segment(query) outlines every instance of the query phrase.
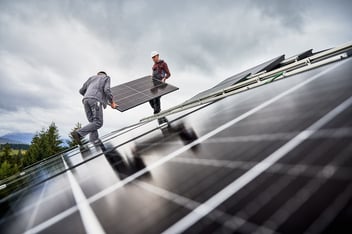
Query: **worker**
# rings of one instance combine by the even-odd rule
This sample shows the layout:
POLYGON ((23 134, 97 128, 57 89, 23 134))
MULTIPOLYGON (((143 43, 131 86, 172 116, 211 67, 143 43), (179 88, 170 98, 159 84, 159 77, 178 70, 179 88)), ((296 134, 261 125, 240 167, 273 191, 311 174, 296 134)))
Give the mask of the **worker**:
MULTIPOLYGON (((152 78, 162 82, 165 83, 166 79, 167 79, 171 76, 167 63, 163 60, 160 59, 159 54, 157 51, 153 51, 152 53, 151 51, 151 56, 154 63, 153 67, 152 68, 152 78)), ((154 114, 160 113, 161 107, 160 97, 158 97, 153 99, 149 102, 151 106, 154 110, 154 114)))
POLYGON ((103 125, 103 108, 105 109, 108 104, 111 108, 116 109, 118 105, 114 102, 112 94, 110 88, 110 78, 104 71, 100 71, 95 75, 91 77, 84 83, 82 87, 79 91, 80 94, 84 96, 82 101, 84 106, 85 113, 89 123, 83 127, 77 130, 72 132, 71 135, 76 142, 80 145, 82 145, 82 140, 85 136, 89 134, 89 141, 95 145, 103 145, 99 138, 98 131, 103 125))

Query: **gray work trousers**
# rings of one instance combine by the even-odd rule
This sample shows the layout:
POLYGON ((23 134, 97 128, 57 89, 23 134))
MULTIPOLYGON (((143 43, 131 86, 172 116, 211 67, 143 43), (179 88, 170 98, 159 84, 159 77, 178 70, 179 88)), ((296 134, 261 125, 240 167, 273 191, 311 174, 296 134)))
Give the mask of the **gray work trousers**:
POLYGON ((86 136, 86 135, 90 134, 89 139, 90 142, 95 143, 100 140, 99 139, 98 131, 97 130, 103 126, 103 108, 101 103, 94 99, 84 99, 83 102, 84 107, 87 119, 88 119, 89 123, 77 131, 82 137, 86 136))

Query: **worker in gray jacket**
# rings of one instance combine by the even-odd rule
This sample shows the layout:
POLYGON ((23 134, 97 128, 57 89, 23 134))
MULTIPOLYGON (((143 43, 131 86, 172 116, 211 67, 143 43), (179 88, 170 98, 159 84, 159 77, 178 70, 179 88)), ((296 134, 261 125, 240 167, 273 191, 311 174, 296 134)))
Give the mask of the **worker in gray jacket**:
POLYGON ((71 135, 81 146, 82 144, 81 140, 87 135, 90 134, 89 141, 96 145, 100 145, 101 143, 97 130, 103 126, 103 108, 105 109, 108 104, 114 109, 118 106, 113 100, 113 96, 110 89, 110 78, 104 71, 100 71, 97 75, 91 77, 85 82, 80 90, 79 89, 80 94, 84 96, 82 101, 84 106, 85 111, 89 124, 76 131, 72 131, 71 135))

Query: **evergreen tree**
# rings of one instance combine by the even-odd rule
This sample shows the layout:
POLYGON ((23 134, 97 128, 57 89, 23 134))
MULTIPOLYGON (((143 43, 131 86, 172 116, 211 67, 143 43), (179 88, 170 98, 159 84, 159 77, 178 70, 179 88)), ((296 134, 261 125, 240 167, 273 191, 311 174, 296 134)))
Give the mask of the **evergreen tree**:
POLYGON ((31 144, 23 160, 23 166, 27 166, 36 162, 42 160, 55 154, 59 152, 63 149, 60 145, 63 143, 61 142, 59 134, 58 129, 55 124, 56 123, 52 123, 46 131, 43 129, 33 137, 31 144))
MULTIPOLYGON (((73 138, 70 133, 69 136, 70 140, 68 142, 67 140, 67 145, 68 143, 69 147, 72 147, 78 145, 78 141, 77 143, 75 139, 73 139, 73 138)), ((71 130, 72 132, 77 130, 81 128, 82 127, 81 123, 77 122, 74 128, 71 130)))
POLYGON ((1 162, 0 169, 0 178, 1 180, 4 179, 12 174, 11 166, 9 162, 6 159, 2 164, 1 162))
POLYGON ((12 175, 18 172, 23 168, 53 155, 59 152, 63 149, 61 146, 62 142, 60 139, 58 128, 56 127, 55 123, 51 123, 47 130, 43 129, 38 133, 36 133, 32 140, 27 152, 23 155, 21 149, 17 154, 11 155, 11 149, 10 145, 3 146, 0 156, 0 179, 2 179, 12 175))
POLYGON ((13 155, 13 159, 14 163, 18 165, 19 169, 23 168, 22 167, 22 165, 23 153, 21 149, 19 149, 16 155, 13 155))
POLYGON ((59 152, 63 149, 60 145, 62 144, 62 140, 60 140, 59 132, 57 127, 56 127, 55 123, 51 123, 51 124, 48 129, 45 133, 45 137, 46 152, 47 156, 50 156, 59 152))
POLYGON ((33 152, 33 151, 28 150, 24 155, 22 159, 22 166, 25 167, 30 165, 34 163, 35 161, 34 155, 36 155, 33 152))
POLYGON ((36 133, 36 134, 32 139, 31 144, 27 152, 27 160, 25 160, 27 166, 37 161, 41 160, 44 156, 45 150, 45 146, 44 142, 45 132, 43 128, 41 131, 42 132, 36 133))
POLYGON ((4 163, 2 162, 6 161, 10 162, 11 160, 11 148, 9 144, 5 144, 2 148, 1 152, 0 163, 4 163))
POLYGON ((5 144, 2 148, 1 152, 0 163, 0 179, 3 179, 13 174, 18 172, 18 167, 19 166, 15 165, 13 154, 12 156, 11 153, 12 150, 9 144, 5 144))

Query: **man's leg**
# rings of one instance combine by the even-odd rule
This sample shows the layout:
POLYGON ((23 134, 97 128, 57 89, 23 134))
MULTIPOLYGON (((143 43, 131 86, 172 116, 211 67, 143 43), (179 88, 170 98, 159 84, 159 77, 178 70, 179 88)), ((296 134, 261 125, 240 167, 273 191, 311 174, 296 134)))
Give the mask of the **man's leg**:
MULTIPOLYGON (((101 127, 103 124, 103 108, 101 104, 98 104, 98 109, 97 109, 95 118, 97 123, 101 123, 101 127)), ((99 135, 97 130, 91 132, 89 138, 90 142, 95 143, 93 144, 100 145, 101 143, 101 142, 99 138, 99 135)), ((94 123, 94 120, 93 121, 94 123)))
POLYGON ((154 99, 153 99, 149 101, 150 106, 154 109, 154 99))
POLYGON ((162 98, 159 97, 154 99, 155 100, 154 107, 154 114, 156 114, 160 112, 161 108, 161 103, 160 99, 162 98))
MULTIPOLYGON (((71 134, 74 140, 80 145, 82 145, 82 143, 81 139, 85 137, 84 136, 88 134, 85 130, 82 131, 81 129, 74 131, 71 134)), ((89 104, 88 100, 86 98, 84 101, 83 99, 83 104, 87 119, 88 119, 89 123, 93 122, 93 113, 89 104)))
POLYGON ((93 117, 93 112, 91 108, 91 106, 89 100, 88 101, 87 99, 83 101, 85 113, 86 113, 86 116, 89 123, 93 122, 94 116, 93 117))
POLYGON ((95 141, 95 137, 99 137, 98 136, 97 130, 103 125, 103 112, 101 104, 99 104, 96 100, 92 99, 85 99, 84 101, 84 105, 86 113, 87 118, 90 123, 86 125, 77 131, 78 134, 82 137, 83 137, 89 134, 89 133, 96 132, 95 136, 93 133, 93 138, 95 141))

